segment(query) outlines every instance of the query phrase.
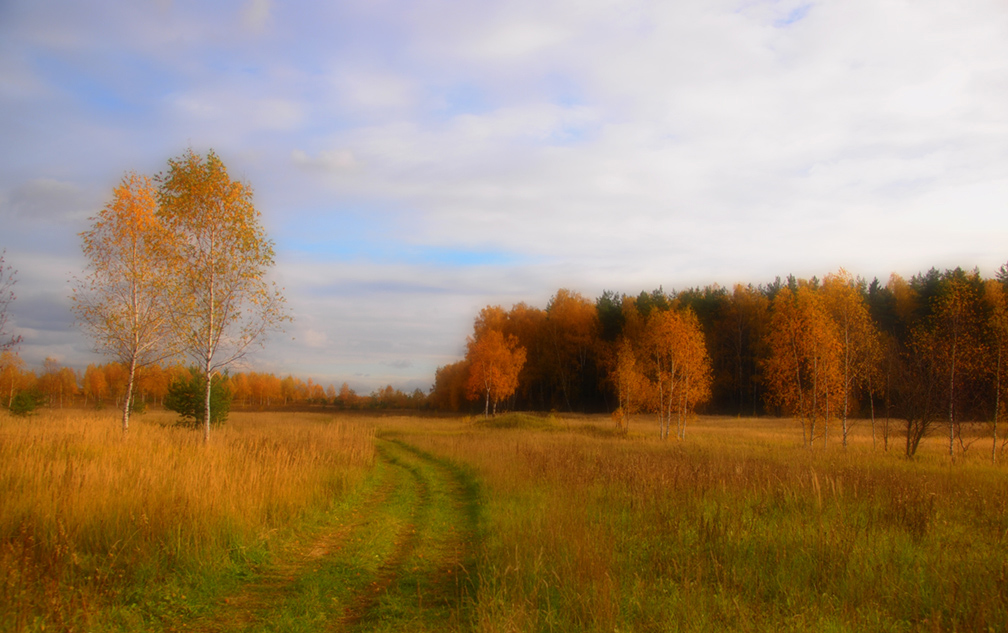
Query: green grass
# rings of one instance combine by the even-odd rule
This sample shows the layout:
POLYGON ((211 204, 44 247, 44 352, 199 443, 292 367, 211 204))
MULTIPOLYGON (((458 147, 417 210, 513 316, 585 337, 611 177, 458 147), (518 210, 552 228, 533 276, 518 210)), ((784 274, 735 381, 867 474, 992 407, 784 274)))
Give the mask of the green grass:
POLYGON ((616 434, 608 417, 505 415, 487 420, 395 418, 356 419, 344 428, 325 420, 255 414, 218 436, 224 440, 207 449, 178 431, 140 423, 130 440, 92 429, 93 421, 0 426, 1 481, 12 494, 0 499, 0 554, 3 564, 0 630, 497 631, 967 631, 1008 630, 1008 470, 971 451, 950 464, 937 437, 912 461, 873 448, 863 424, 847 449, 802 448, 799 428, 785 420, 699 418, 684 441, 660 441, 652 419, 635 420, 628 435, 616 434))
POLYGON ((380 446, 389 462, 409 471, 416 481, 417 496, 410 519, 410 545, 395 562, 395 569, 388 570, 392 578, 386 591, 360 620, 361 629, 377 631, 438 631, 463 629, 468 618, 462 609, 475 593, 470 571, 474 543, 478 537, 478 486, 466 471, 392 437, 380 446))
POLYGON ((475 418, 474 424, 477 428, 494 429, 506 429, 513 430, 517 429, 534 430, 552 430, 558 428, 552 416, 530 413, 510 412, 490 417, 475 418))
POLYGON ((976 462, 954 465, 924 458, 914 462, 861 448, 808 451, 797 444, 749 437, 743 427, 736 435, 695 430, 688 442, 661 442, 639 435, 629 440, 585 435, 573 424, 569 432, 469 430, 453 438, 439 433, 409 438, 427 450, 470 464, 482 481, 486 538, 480 554, 480 590, 472 607, 477 630, 567 631, 870 630, 1004 630, 1008 625, 1008 564, 1004 555, 1008 531, 1008 487, 1004 471, 976 462))
POLYGON ((462 629, 467 618, 462 609, 473 587, 467 576, 466 563, 471 560, 476 507, 475 484, 460 470, 393 438, 376 442, 377 462, 364 486, 337 509, 322 528, 266 563, 227 596, 223 596, 225 605, 211 604, 195 617, 176 620, 171 627, 200 630, 293 631, 341 630, 394 631, 437 631, 462 629))

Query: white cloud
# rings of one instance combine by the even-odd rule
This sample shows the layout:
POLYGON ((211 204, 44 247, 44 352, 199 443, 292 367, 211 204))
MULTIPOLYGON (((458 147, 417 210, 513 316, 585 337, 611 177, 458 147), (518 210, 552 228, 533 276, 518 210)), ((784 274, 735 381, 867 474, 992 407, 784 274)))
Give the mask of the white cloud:
POLYGON ((528 21, 494 26, 486 32, 478 33, 470 43, 470 52, 478 58, 488 58, 494 60, 519 58, 531 56, 547 48, 560 45, 569 37, 567 30, 555 24, 547 24, 528 21))
POLYGON ((69 221, 79 221, 93 211, 88 205, 90 201, 81 188, 75 184, 50 178, 36 178, 19 186, 11 193, 8 206, 15 216, 23 220, 41 221, 53 223, 63 223, 69 221))
POLYGON ((337 172, 353 168, 358 164, 354 155, 350 150, 331 150, 318 152, 315 156, 311 156, 301 149, 294 149, 291 153, 291 159, 295 165, 305 169, 337 172))
POLYGON ((251 31, 256 33, 260 33, 264 30, 270 19, 271 11, 271 4, 270 0, 248 0, 248 1, 242 13, 242 19, 243 25, 251 31))
MULTIPOLYGON (((777 274, 821 275, 842 264, 857 275, 913 274, 920 266, 1001 264, 1008 225, 1002 210, 1008 169, 1008 10, 1000 1, 932 4, 887 0, 671 3, 562 1, 472 5, 444 0, 404 6, 358 1, 296 7, 254 0, 220 8, 200 5, 46 17, 2 29, 18 53, 0 52, 0 69, 18 69, 16 87, 0 89, 0 108, 35 98, 45 105, 18 122, 2 171, 0 214, 52 218, 79 215, 96 173, 113 182, 124 169, 157 165, 189 144, 215 148, 253 187, 268 219, 285 236, 309 233, 279 260, 298 324, 264 350, 261 361, 323 375, 369 373, 374 381, 408 381, 455 355, 476 311, 488 302, 543 304, 560 284, 591 294, 608 287, 633 293, 645 287, 768 281, 777 274), (402 263, 394 254, 414 248, 508 253, 514 261, 470 267, 402 263), (79 81, 57 86, 61 73, 29 63, 43 57, 71 67, 79 81), (355 248, 353 240, 384 239, 384 248, 355 248), (94 85, 115 87, 113 105, 94 85), (356 253, 353 257, 325 254, 337 247, 356 253)), ((52 224, 34 242, 56 240, 52 224)))
POLYGON ((287 99, 277 98, 266 98, 257 100, 246 106, 253 112, 254 120, 249 127, 258 130, 271 130, 288 131, 296 129, 304 120, 303 107, 298 103, 287 99))
POLYGON ((389 112, 401 112, 415 104, 417 98, 412 80, 404 75, 380 68, 340 68, 332 72, 330 80, 335 91, 334 108, 338 111, 346 109, 354 112, 374 115, 389 112))

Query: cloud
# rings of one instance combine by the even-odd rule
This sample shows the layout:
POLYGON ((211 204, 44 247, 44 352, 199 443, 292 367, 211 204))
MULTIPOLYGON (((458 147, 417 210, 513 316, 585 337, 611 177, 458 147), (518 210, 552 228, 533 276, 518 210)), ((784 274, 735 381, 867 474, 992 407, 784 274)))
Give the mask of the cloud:
POLYGON ((249 0, 242 12, 242 22, 245 27, 255 33, 260 33, 264 30, 270 19, 271 11, 271 4, 270 0, 249 0))
POLYGON ((414 364, 411 360, 402 359, 398 360, 392 361, 387 361, 382 363, 383 365, 397 369, 408 369, 413 368, 414 364))
POLYGON ((313 329, 306 329, 302 331, 302 339, 306 345, 316 348, 326 348, 328 341, 328 337, 326 333, 313 329))
MULTIPOLYGON (((6 39, 0 67, 13 80, 0 89, 7 153, 0 158, 0 213, 21 250, 72 252, 85 210, 94 211, 124 169, 156 170, 187 146, 217 149, 232 172, 249 181, 278 249, 278 269, 297 319, 289 335, 275 337, 255 362, 322 378, 368 374, 376 384, 416 381, 459 354, 475 313, 487 303, 544 303, 561 284, 585 292, 769 280, 778 274, 821 275, 840 265, 866 275, 908 274, 934 264, 997 266, 1003 261, 1008 163, 1008 9, 996 2, 928 4, 861 0, 690 3, 530 1, 477 5, 444 1, 406 5, 363 1, 298 5, 254 1, 231 4, 70 8, 57 14, 25 3, 0 30, 6 39)), ((40 267, 32 281, 59 296, 67 273, 40 267)))
POLYGON ((417 96, 413 80, 409 76, 378 67, 362 65, 358 66, 341 65, 330 72, 330 78, 335 94, 335 104, 337 108, 347 110, 359 116, 370 118, 392 112, 405 112, 417 102, 417 96))
POLYGON ((540 23, 529 21, 524 21, 501 25, 497 25, 485 32, 479 33, 478 37, 473 39, 470 44, 470 51, 477 57, 496 60, 521 58, 531 56, 546 48, 562 44, 569 36, 567 30, 556 24, 540 23))
POLYGON ((315 171, 335 172, 347 170, 356 166, 357 162, 353 153, 348 150, 340 150, 320 151, 314 156, 310 156, 304 151, 300 149, 294 149, 291 153, 291 159, 297 167, 315 171))
POLYGON ((23 184, 14 189, 10 196, 9 206, 15 216, 23 220, 41 221, 52 223, 60 223, 68 221, 78 221, 86 217, 92 209, 87 208, 81 188, 74 184, 49 178, 37 178, 23 184))
POLYGON ((253 112, 254 120, 252 127, 258 130, 272 130, 289 131, 297 128, 304 121, 304 114, 302 106, 298 103, 290 100, 278 98, 265 98, 253 102, 250 106, 253 112))

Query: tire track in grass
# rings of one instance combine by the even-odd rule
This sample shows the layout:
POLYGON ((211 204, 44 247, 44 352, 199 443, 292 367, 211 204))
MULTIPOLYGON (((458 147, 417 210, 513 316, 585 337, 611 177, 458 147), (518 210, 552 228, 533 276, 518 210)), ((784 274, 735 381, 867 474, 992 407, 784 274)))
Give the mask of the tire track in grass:
POLYGON ((170 626, 168 630, 188 630, 212 632, 237 630, 248 631, 284 630, 280 625, 272 626, 270 622, 282 619, 277 615, 284 610, 285 603, 298 601, 297 593, 304 590, 299 578, 347 557, 347 546, 357 538, 360 533, 373 529, 384 516, 382 510, 402 485, 400 470, 385 467, 377 474, 378 478, 371 491, 365 493, 359 501, 338 514, 333 523, 305 542, 295 547, 243 585, 237 593, 224 598, 222 604, 205 617, 183 623, 180 627, 170 626))
POLYGON ((381 597, 398 577, 403 564, 416 550, 419 535, 415 525, 421 521, 430 503, 430 488, 427 480, 417 466, 405 463, 390 455, 384 447, 379 446, 378 451, 382 458, 391 464, 407 471, 412 477, 416 492, 416 501, 411 510, 409 522, 403 525, 395 539, 395 548, 390 556, 381 563, 375 579, 364 591, 358 593, 344 614, 341 623, 344 628, 357 626, 368 613, 373 611, 381 597))
POLYGON ((341 623, 343 630, 394 631, 408 629, 414 631, 467 630, 466 607, 474 589, 468 571, 472 569, 473 548, 478 532, 478 495, 474 480, 459 469, 400 440, 391 437, 382 441, 386 459, 409 470, 423 491, 413 509, 408 537, 401 540, 394 555, 383 564, 379 589, 372 594, 360 596, 347 611, 341 623))
POLYGON ((340 513, 331 525, 252 579, 204 618, 167 628, 171 630, 210 631, 330 631, 467 630, 467 607, 474 592, 473 552, 478 533, 478 494, 474 479, 456 467, 396 439, 379 439, 375 448, 379 460, 376 482, 358 503, 340 513))

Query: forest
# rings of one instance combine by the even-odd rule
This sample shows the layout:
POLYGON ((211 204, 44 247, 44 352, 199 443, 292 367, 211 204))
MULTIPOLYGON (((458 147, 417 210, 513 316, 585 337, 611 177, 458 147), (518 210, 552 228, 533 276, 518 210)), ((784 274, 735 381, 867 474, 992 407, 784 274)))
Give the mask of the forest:
MULTIPOLYGON (((569 289, 559 289, 544 309, 520 302, 509 309, 489 305, 476 316, 464 359, 438 368, 431 390, 406 393, 389 385, 361 395, 344 383, 338 387, 305 378, 252 371, 227 372, 222 378, 237 408, 332 407, 343 409, 406 409, 489 414, 506 410, 611 413, 623 428, 631 414, 655 414, 664 438, 674 422, 676 436, 684 438, 687 420, 697 412, 741 416, 786 415, 800 419, 805 443, 846 441, 849 418, 868 418, 886 446, 898 436, 907 455, 913 455, 921 439, 941 427, 947 435, 950 453, 966 450, 959 425, 980 422, 990 425, 993 448, 999 445, 998 424, 1003 420, 1003 353, 1008 334, 1008 264, 992 278, 983 278, 978 270, 933 269, 906 279, 894 273, 886 282, 856 278, 842 270, 819 279, 778 278, 764 285, 707 286, 667 292, 660 288, 631 295, 607 291, 593 300, 569 289)), ((129 375, 122 363, 93 364, 78 373, 48 358, 41 371, 29 370, 18 356, 7 350, 0 361, 0 393, 9 408, 18 392, 36 392, 38 401, 51 407, 123 405, 129 375)), ((186 366, 150 363, 137 370, 135 403, 161 405, 173 381, 187 375, 186 366)))
POLYGON ((465 359, 439 368, 427 404, 441 410, 471 410, 497 402, 500 409, 591 412, 616 411, 617 419, 636 412, 657 413, 664 436, 673 413, 682 436, 686 419, 693 411, 741 416, 790 415, 802 420, 805 443, 829 442, 831 434, 846 444, 849 418, 870 418, 888 447, 892 423, 898 422, 907 455, 913 455, 921 439, 940 424, 948 433, 950 452, 966 449, 959 425, 969 422, 991 423, 997 447, 997 423, 1003 416, 1003 351, 1008 333, 1008 266, 1002 266, 994 278, 984 279, 977 270, 933 269, 906 279, 894 273, 886 282, 856 278, 842 270, 819 279, 778 278, 763 285, 708 286, 676 292, 644 291, 635 296, 607 291, 594 300, 565 289, 558 290, 544 310, 520 302, 509 310, 488 305, 476 319, 465 359), (488 381, 474 378, 487 332, 500 332, 504 348, 521 353, 521 363, 511 362, 513 388, 494 392, 484 388, 488 381))

